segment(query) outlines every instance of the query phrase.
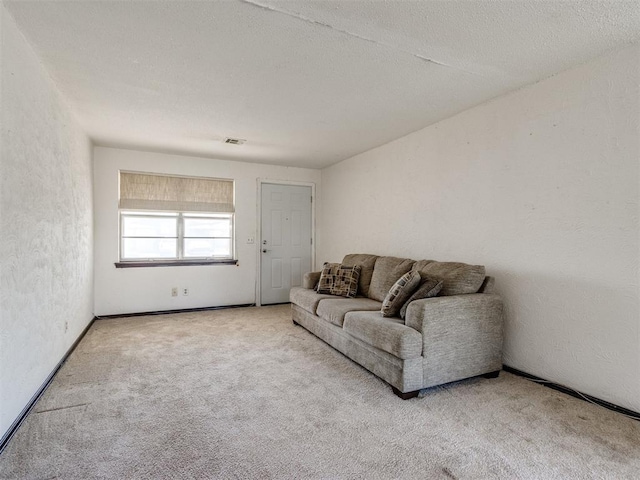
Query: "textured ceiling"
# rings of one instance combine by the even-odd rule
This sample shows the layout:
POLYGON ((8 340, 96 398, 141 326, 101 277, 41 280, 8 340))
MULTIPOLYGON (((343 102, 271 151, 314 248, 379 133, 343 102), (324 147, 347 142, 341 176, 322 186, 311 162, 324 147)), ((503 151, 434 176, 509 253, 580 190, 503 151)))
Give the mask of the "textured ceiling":
POLYGON ((471 1, 305 1, 239 0, 196 2, 4 1, 6 6, 58 86, 75 109, 83 126, 97 144, 305 167, 323 167, 385 143, 492 98, 581 63, 619 45, 640 40, 640 1, 471 1), (221 143, 226 136, 248 140, 239 147, 221 143))

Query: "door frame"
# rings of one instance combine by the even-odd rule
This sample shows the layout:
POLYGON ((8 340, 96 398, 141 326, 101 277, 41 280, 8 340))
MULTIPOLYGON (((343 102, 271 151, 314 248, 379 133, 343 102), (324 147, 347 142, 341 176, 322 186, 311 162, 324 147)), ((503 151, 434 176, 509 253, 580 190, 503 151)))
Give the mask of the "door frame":
POLYGON ((261 305, 261 293, 262 255, 262 188, 263 184, 270 184, 292 186, 302 186, 311 187, 311 195, 312 199, 311 206, 311 270, 315 271, 316 243, 316 205, 317 201, 316 194, 316 184, 312 182, 281 180, 262 178, 257 178, 257 208, 256 263, 257 261, 256 278, 255 303, 259 308, 261 305))

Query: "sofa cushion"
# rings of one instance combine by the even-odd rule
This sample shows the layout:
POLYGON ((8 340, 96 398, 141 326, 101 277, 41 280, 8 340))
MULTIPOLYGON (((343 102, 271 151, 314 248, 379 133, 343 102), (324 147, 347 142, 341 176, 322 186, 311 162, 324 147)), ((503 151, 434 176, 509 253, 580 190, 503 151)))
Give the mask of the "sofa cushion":
POLYGON ((389 291, 384 300, 381 309, 382 317, 393 317, 398 315, 403 305, 419 286, 421 279, 419 272, 413 270, 408 272, 398 279, 389 291))
POLYGON ((325 262, 317 285, 317 292, 321 294, 331 294, 331 288, 333 287, 335 279, 335 275, 340 267, 340 263, 331 263, 325 262))
POLYGON ((329 299, 322 299, 317 306, 316 313, 320 318, 333 324, 342 327, 346 313, 359 310, 364 311, 380 311, 381 303, 377 301, 366 298, 338 298, 334 297, 329 299))
POLYGON ((439 295, 442 296, 466 294, 476 293, 481 287, 485 277, 485 267, 478 265, 472 265, 456 262, 439 262, 431 260, 420 260, 414 264, 413 269, 417 270, 424 276, 440 277, 443 281, 443 285, 439 295))
POLYGON ((413 301, 424 298, 431 298, 437 296, 441 290, 444 282, 439 278, 426 276, 421 276, 421 283, 415 292, 409 297, 401 308, 399 314, 400 314, 400 318, 405 319, 407 306, 413 301))
POLYGON ((357 265, 361 267, 360 276, 358 286, 358 294, 367 297, 376 260, 379 256, 368 254, 350 254, 345 256, 342 262, 342 266, 353 266, 357 265))
POLYGON ((351 298, 355 297, 357 293, 359 276, 360 276, 361 267, 357 265, 348 267, 341 265, 337 271, 335 276, 334 283, 331 289, 331 294, 351 298))
POLYGON ((327 294, 319 294, 313 290, 300 287, 293 287, 290 291, 290 301, 304 309, 310 313, 315 315, 318 304, 322 299, 335 299, 335 296, 327 294))
POLYGON ((486 276, 479 290, 478 289, 478 293, 488 293, 486 294, 496 293, 495 284, 495 278, 491 276, 486 276))
POLYGON ((393 355, 401 359, 409 359, 421 356, 423 343, 422 334, 410 327, 404 325, 400 318, 384 318, 380 312, 353 311, 345 315, 343 330, 354 337, 370 345, 393 355))
POLYGON ((356 265, 347 267, 336 263, 325 263, 318 282, 317 289, 318 293, 327 294, 352 298, 356 296, 358 287, 358 283, 361 267, 356 265))
POLYGON ((369 298, 382 302, 385 298, 387 294, 396 281, 406 273, 410 271, 415 262, 413 260, 393 257, 378 257, 376 261, 368 293, 369 298))

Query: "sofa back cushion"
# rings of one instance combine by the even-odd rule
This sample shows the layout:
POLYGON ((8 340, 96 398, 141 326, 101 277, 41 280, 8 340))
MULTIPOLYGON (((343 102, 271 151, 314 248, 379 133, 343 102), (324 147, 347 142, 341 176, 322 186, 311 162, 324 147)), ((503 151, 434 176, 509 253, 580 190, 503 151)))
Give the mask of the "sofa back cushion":
POLYGON ((430 260, 421 260, 414 263, 413 269, 418 271, 424 276, 436 277, 443 280, 443 285, 438 296, 444 296, 466 294, 477 293, 482 285, 485 278, 485 267, 478 265, 472 265, 456 262, 441 262, 430 260))
POLYGON ((495 287, 495 278, 491 276, 486 276, 484 280, 482 285, 478 291, 478 293, 497 293, 495 287))
POLYGON ((383 302, 389 291, 396 281, 406 273, 410 271, 415 262, 414 260, 394 257, 377 257, 368 292, 368 297, 378 301, 383 302))
POLYGON ((344 266, 361 266, 358 288, 358 295, 364 296, 368 296, 369 289, 374 268, 375 263, 378 256, 369 254, 349 254, 344 257, 342 264, 344 266))

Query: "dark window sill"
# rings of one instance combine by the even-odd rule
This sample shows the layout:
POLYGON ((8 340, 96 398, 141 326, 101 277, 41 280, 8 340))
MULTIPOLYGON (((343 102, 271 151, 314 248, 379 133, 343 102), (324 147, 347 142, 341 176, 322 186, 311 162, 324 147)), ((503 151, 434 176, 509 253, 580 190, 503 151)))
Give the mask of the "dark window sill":
POLYGON ((155 261, 123 261, 114 263, 116 268, 130 268, 153 267, 193 266, 224 265, 238 265, 238 260, 159 260, 155 261))

